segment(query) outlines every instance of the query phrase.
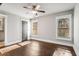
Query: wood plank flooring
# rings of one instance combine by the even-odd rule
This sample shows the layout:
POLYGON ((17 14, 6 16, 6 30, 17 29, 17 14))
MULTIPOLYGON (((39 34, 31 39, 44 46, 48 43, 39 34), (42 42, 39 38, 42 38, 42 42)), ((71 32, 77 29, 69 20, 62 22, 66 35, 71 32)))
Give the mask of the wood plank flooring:
MULTIPOLYGON (((70 50, 73 56, 77 56, 76 55, 72 47, 66 46, 55 44, 45 42, 34 40, 30 40, 31 43, 24 46, 21 46, 21 47, 11 51, 4 54, 2 55, 5 56, 52 56, 56 48, 61 47, 59 48, 63 48, 69 50, 70 50)), ((17 45, 19 45, 18 43, 17 45)))
POLYGON ((0 41, 0 48, 3 47, 4 47, 4 41, 0 41))

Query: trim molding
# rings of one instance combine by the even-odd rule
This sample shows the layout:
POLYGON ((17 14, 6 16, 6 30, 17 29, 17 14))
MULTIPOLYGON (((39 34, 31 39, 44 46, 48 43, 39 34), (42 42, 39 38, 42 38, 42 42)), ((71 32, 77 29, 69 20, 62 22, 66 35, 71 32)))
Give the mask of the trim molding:
POLYGON ((30 38, 32 39, 42 41, 50 43, 60 44, 61 45, 72 46, 73 48, 73 44, 70 44, 66 43, 68 44, 61 42, 57 42, 49 40, 42 39, 34 38, 30 38))

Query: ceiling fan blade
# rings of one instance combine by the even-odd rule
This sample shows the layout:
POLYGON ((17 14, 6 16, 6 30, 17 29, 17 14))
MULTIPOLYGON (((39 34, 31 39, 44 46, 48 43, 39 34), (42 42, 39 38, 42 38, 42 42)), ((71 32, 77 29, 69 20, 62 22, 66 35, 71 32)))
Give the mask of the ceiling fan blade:
POLYGON ((37 10, 37 12, 40 12, 45 13, 45 11, 41 10, 37 10))
POLYGON ((35 10, 38 10, 40 7, 40 5, 36 5, 35 10))
POLYGON ((33 8, 24 6, 23 8, 27 9, 31 9, 33 8))
POLYGON ((25 8, 29 8, 27 7, 22 7, 25 8))

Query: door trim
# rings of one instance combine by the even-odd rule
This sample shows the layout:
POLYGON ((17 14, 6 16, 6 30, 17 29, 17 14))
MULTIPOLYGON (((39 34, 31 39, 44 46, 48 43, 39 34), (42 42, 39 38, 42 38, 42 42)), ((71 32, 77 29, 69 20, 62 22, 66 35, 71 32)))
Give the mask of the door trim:
POLYGON ((4 41, 4 45, 6 45, 7 41, 7 15, 1 14, 0 15, 1 16, 5 17, 4 24, 4 38, 5 36, 4 41))

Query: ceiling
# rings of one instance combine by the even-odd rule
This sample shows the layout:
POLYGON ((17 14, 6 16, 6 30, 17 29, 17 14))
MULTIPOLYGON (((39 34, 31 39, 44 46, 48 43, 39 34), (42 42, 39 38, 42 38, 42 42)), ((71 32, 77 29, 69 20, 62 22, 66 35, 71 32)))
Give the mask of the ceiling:
MULTIPOLYGON (((15 14, 28 18, 32 18, 36 16, 32 13, 32 11, 28 9, 24 9, 23 6, 30 6, 35 4, 35 3, 3 3, 0 7, 0 10, 2 10, 15 14)), ((55 13, 68 10, 73 9, 75 5, 75 3, 36 3, 37 5, 38 5, 42 6, 39 8, 46 11, 46 13, 38 13, 39 16, 43 16, 48 14, 55 13)))

